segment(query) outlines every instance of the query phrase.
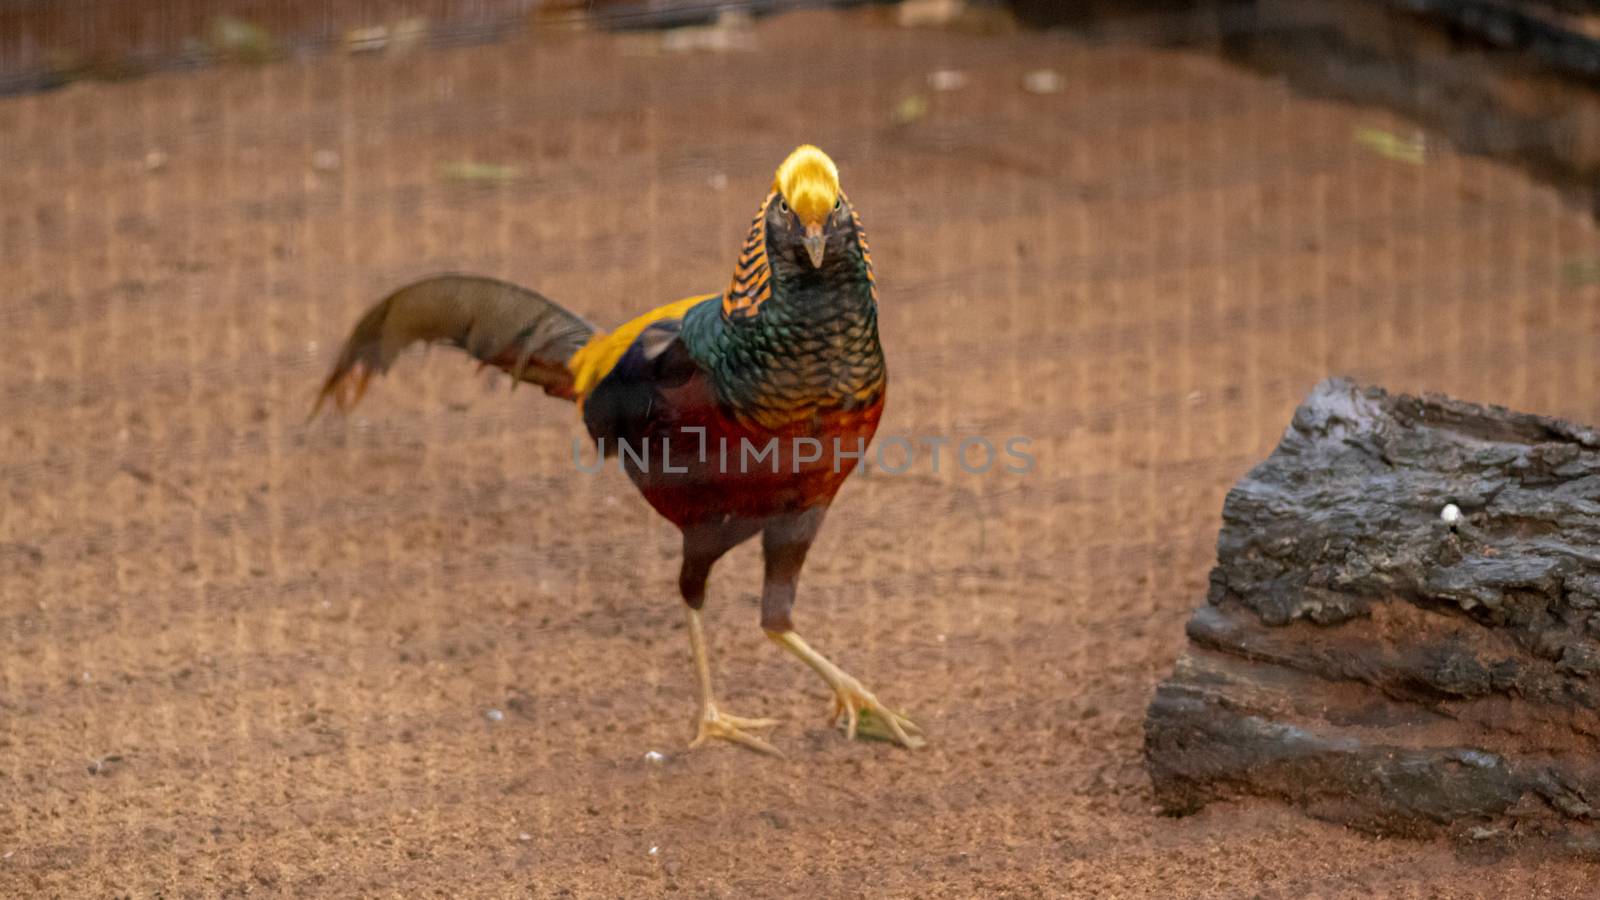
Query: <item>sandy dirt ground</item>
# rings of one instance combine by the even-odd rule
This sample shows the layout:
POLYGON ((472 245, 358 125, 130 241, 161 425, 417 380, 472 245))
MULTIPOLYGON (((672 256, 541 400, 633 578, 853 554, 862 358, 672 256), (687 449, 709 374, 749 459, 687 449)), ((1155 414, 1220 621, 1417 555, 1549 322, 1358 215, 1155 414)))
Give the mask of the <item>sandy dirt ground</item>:
POLYGON ((1221 805, 1184 820, 1159 816, 1141 763, 1142 713, 1204 591, 1224 491, 1274 444, 1299 398, 1330 373, 1600 422, 1598 229, 1519 171, 1426 143, 1421 162, 1369 137, 1412 130, 1380 111, 1307 99, 1197 53, 1085 44, 1069 35, 994 36, 894 28, 869 15, 813 13, 762 22, 731 52, 666 52, 657 36, 542 35, 486 46, 212 69, 0 99, 0 858, 0 897, 435 896, 1154 896, 1579 896, 1600 881, 1596 866, 1558 858, 1481 859, 1441 844, 1375 839, 1264 804, 1221 805), (928 729, 932 746, 913 754, 830 730, 824 686, 757 629, 758 548, 741 547, 715 570, 707 616, 716 676, 729 709, 781 717, 782 761, 722 746, 687 752, 695 700, 676 577, 677 538, 614 469, 593 477, 573 470, 574 410, 487 377, 447 350, 408 358, 349 419, 304 420, 317 383, 353 318, 389 287, 440 269, 482 271, 536 286, 601 323, 724 283, 774 165, 802 139, 832 151, 874 243, 892 387, 883 435, 1030 437, 1034 473, 973 475, 922 456, 906 475, 870 472, 847 483, 808 565, 796 616, 803 633, 928 729), (1059 93, 1024 91, 1027 72, 1059 72, 1059 93), (930 91, 930 71, 964 73, 961 90, 930 91))

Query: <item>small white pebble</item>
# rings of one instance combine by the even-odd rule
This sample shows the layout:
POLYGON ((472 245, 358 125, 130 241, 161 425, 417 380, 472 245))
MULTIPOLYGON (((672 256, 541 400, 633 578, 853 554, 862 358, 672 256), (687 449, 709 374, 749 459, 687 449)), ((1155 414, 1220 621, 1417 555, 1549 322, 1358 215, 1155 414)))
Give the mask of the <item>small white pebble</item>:
POLYGON ((1440 513, 1441 520, 1447 524, 1453 526, 1459 522, 1462 517, 1462 513, 1459 507, 1453 503, 1448 503, 1442 509, 1440 513))
POLYGON ((937 91, 946 92, 960 90, 968 84, 968 76, 963 72, 956 70, 938 70, 929 73, 927 80, 930 88, 937 91))
POLYGON ((652 750, 644 753, 644 759, 648 762, 657 764, 661 763, 665 760, 665 756, 661 753, 657 751, 652 750))
POLYGON ((329 149, 320 149, 313 154, 312 163, 313 168, 320 171, 331 171, 337 169, 340 164, 340 157, 337 152, 329 149))
POLYGON ((521 832, 518 837, 519 841, 528 842, 532 840, 532 834, 525 832, 521 832))
POLYGON ((946 642, 946 635, 942 634, 938 634, 936 637, 937 642, 942 643, 946 642))
POLYGON ((1047 69, 1040 69, 1029 72, 1024 78, 1023 83, 1024 89, 1032 93, 1041 94, 1051 94, 1061 92, 1065 80, 1057 72, 1047 69))
POLYGON ((168 155, 163 151, 159 149, 153 149, 147 152, 144 161, 145 170, 149 172, 154 172, 162 170, 166 166, 168 159, 168 155))
POLYGON ((653 856, 658 854, 659 848, 658 846, 651 846, 649 849, 649 854, 653 856))
POLYGON ((499 709, 488 709, 485 714, 490 721, 498 722, 503 720, 505 714, 499 709))
POLYGON ((0 857, 0 859, 10 859, 14 855, 14 851, 8 851, 0 857))
POLYGON ((711 187, 715 190, 720 191, 724 190, 728 186, 729 180, 726 174, 719 172, 710 176, 709 182, 711 187))
POLYGON ((86 682, 92 681, 92 676, 89 671, 85 671, 81 673, 81 681, 86 682))

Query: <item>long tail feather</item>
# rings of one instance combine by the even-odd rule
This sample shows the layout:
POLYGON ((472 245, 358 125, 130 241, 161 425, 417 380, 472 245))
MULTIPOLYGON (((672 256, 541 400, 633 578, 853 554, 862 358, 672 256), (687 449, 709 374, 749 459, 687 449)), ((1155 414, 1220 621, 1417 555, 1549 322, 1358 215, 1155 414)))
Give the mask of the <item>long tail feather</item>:
POLYGON ((460 275, 440 275, 421 280, 397 290, 371 308, 354 327, 319 394, 309 417, 314 419, 329 398, 342 413, 356 406, 373 374, 384 374, 403 350, 415 342, 445 343, 465 350, 485 366, 496 366, 517 379, 540 385, 550 395, 573 398, 573 378, 565 363, 596 331, 592 325, 534 291, 494 279, 460 275))

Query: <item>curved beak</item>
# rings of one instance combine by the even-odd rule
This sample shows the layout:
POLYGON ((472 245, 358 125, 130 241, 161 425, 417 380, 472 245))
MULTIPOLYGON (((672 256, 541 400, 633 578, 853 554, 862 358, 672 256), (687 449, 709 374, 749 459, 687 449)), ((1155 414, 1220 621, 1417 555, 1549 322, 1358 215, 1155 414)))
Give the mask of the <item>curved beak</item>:
POLYGON ((814 268, 820 268, 823 262, 826 246, 826 238, 823 232, 823 227, 818 223, 807 225, 803 243, 814 268))

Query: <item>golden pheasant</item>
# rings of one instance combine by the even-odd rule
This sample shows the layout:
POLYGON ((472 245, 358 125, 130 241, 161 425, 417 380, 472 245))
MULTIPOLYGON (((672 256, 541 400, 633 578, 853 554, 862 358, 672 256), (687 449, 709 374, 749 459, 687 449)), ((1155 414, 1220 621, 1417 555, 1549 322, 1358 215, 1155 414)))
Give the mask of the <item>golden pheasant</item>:
POLYGON ((700 611, 711 566, 728 550, 760 533, 765 564, 760 623, 768 636, 817 671, 835 695, 831 721, 845 718, 852 739, 864 714, 903 747, 921 745, 920 729, 799 637, 791 617, 799 574, 832 500, 877 429, 886 393, 886 367, 879 341, 873 267, 859 218, 840 185, 836 165, 820 149, 806 144, 783 161, 747 235, 732 281, 722 293, 692 297, 657 308, 606 333, 533 291, 487 278, 441 274, 401 288, 370 309, 354 328, 318 397, 346 410, 359 400, 372 374, 385 372, 403 348, 417 341, 448 343, 580 407, 582 421, 604 456, 615 456, 650 505, 683 532, 680 582, 700 694, 698 730, 691 747, 716 737, 769 753, 777 750, 749 732, 777 722, 729 716, 715 702, 700 611))

